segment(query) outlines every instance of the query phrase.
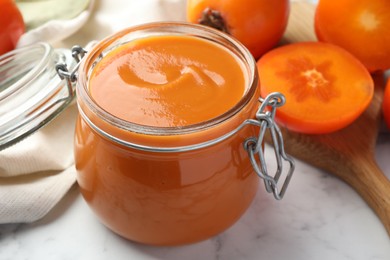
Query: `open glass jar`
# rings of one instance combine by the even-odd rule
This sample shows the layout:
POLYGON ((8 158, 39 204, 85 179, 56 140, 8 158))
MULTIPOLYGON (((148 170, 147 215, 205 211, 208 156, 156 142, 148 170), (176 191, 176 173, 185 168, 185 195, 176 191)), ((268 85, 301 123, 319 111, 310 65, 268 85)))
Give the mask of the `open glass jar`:
MULTIPOLYGON (((264 158, 262 154, 262 139, 266 128, 276 129, 272 122, 275 107, 284 101, 279 97, 267 102, 272 108, 271 116, 263 106, 259 113, 259 82, 255 62, 250 53, 239 43, 223 33, 201 26, 179 23, 153 23, 127 29, 109 37, 96 45, 83 59, 78 71, 77 94, 80 115, 76 125, 75 156, 79 185, 84 198, 103 223, 115 232, 128 239, 143 243, 159 245, 174 245, 194 242, 208 238, 221 232, 233 224, 248 208, 257 191, 259 180, 254 171, 264 176, 264 158), (171 35, 199 38, 212 42, 224 48, 244 65, 247 81, 246 91, 241 99, 234 107, 220 115, 207 121, 182 127, 160 127, 144 125, 127 121, 114 116, 99 106, 90 95, 90 81, 95 67, 111 52, 129 42, 142 38, 156 36, 171 35), (260 153, 260 168, 253 154, 260 153)), ((278 190, 276 185, 279 177, 273 178, 265 173, 266 186, 280 198, 282 194, 278 190)), ((288 157, 282 156, 290 162, 290 170, 282 189, 284 191, 292 172, 293 164, 288 157)), ((272 131, 275 141, 280 136, 272 131)), ((284 155, 278 148, 278 153, 284 155)))
MULTIPOLYGON (((294 169, 294 162, 284 152, 281 134, 273 119, 277 108, 284 104, 284 97, 278 92, 259 100, 259 80, 255 61, 249 51, 234 39, 223 33, 208 27, 193 24, 164 22, 141 25, 123 30, 94 45, 88 52, 79 47, 73 48, 72 55, 77 63, 69 60, 69 51, 66 55, 54 56, 58 75, 54 89, 47 96, 57 98, 41 101, 31 106, 32 111, 49 110, 41 123, 38 116, 33 117, 35 123, 14 138, 7 137, 1 146, 6 147, 34 131, 37 125, 42 126, 63 109, 76 93, 79 114, 76 125, 74 151, 78 182, 82 195, 101 221, 113 231, 130 240, 153 245, 174 245, 190 243, 206 239, 223 231, 237 221, 250 205, 258 189, 259 177, 263 179, 267 191, 272 193, 276 199, 282 199, 294 169), (181 126, 154 126, 120 118, 103 108, 91 94, 92 85, 101 83, 91 81, 97 67, 110 55, 129 43, 148 38, 163 36, 185 37, 190 40, 200 39, 217 46, 240 63, 245 80, 244 93, 234 105, 216 116, 197 123, 181 126), (263 147, 266 131, 272 141, 277 165, 275 174, 270 174, 264 156, 263 147)), ((20 118, 28 122, 33 113, 27 112, 11 120, 19 126, 26 126, 20 118)), ((8 69, 0 70, 2 78, 8 78, 8 69)), ((5 126, 6 130, 20 128, 11 126, 5 126)), ((53 74, 51 68, 43 70, 53 74)), ((47 49, 45 44, 37 49, 47 49)), ((17 62, 17 58, 11 58, 12 62, 17 62)))

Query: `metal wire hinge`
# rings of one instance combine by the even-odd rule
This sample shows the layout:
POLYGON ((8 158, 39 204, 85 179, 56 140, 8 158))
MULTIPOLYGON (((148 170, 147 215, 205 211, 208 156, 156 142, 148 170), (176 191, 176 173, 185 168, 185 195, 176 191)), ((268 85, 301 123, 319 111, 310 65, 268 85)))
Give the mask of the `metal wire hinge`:
POLYGON ((280 129, 275 123, 274 119, 277 108, 285 104, 285 97, 280 93, 271 93, 264 99, 260 99, 261 104, 256 114, 256 125, 260 127, 258 138, 253 137, 248 139, 244 142, 244 146, 248 153, 252 165, 256 174, 264 180, 265 185, 267 192, 272 193, 277 200, 282 199, 285 193, 295 168, 295 163, 293 159, 285 153, 283 139, 280 129), (269 131, 276 160, 277 168, 274 176, 270 176, 268 169, 262 145, 267 131, 269 131), (278 185, 282 173, 286 161, 289 167, 285 178, 283 184, 278 185), (257 154, 258 160, 255 158, 257 154), (280 190, 278 186, 281 186, 280 190))
POLYGON ((84 56, 87 52, 85 49, 80 46, 74 46, 72 49, 72 56, 75 61, 76 61, 76 65, 73 67, 71 71, 69 71, 68 66, 68 65, 64 63, 60 63, 56 64, 56 69, 57 73, 62 80, 66 79, 66 83, 68 88, 69 93, 73 96, 74 94, 73 87, 74 89, 74 84, 77 80, 77 72, 81 61, 84 56))

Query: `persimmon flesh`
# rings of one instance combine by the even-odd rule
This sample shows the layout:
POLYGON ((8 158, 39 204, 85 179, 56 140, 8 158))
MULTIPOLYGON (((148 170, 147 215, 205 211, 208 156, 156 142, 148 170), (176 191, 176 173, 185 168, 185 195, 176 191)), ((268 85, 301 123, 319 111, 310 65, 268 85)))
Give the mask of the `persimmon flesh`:
POLYGON ((292 131, 310 134, 321 134, 333 132, 342 129, 351 123, 364 112, 373 97, 374 89, 374 83, 367 69, 353 55, 341 48, 332 44, 317 42, 301 42, 279 47, 265 54, 257 63, 259 71, 261 87, 261 93, 263 97, 273 92, 282 92, 286 98, 286 104, 278 110, 275 118, 278 123, 292 131))
POLYGON ((290 8, 289 0, 243 0, 239 1, 235 0, 187 0, 187 21, 210 26, 225 32, 233 36, 246 46, 255 58, 258 58, 277 44, 283 35, 287 25, 290 8))
POLYGON ((385 70, 390 68, 390 0, 340 0, 336 1, 330 0, 320 0, 317 6, 315 16, 315 30, 317 37, 320 41, 324 41, 338 45, 346 49, 359 59, 370 71, 385 70))

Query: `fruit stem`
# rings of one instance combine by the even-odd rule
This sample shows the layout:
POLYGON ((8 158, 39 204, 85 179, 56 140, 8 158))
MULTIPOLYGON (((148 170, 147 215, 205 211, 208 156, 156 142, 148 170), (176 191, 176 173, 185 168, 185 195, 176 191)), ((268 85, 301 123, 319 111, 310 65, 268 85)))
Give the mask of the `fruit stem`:
POLYGON ((226 33, 229 33, 227 26, 220 12, 207 7, 202 13, 202 15, 199 21, 200 24, 212 27, 226 33))

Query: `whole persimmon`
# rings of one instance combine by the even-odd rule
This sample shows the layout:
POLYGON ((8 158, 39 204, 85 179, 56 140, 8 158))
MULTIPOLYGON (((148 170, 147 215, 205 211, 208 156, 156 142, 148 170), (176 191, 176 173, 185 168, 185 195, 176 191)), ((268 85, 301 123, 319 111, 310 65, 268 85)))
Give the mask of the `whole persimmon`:
POLYGON ((12 50, 15 48, 18 41, 22 34, 24 33, 25 29, 24 21, 20 11, 13 0, 0 0, 0 55, 12 50))
POLYGON ((256 59, 258 58, 277 44, 283 35, 287 25, 290 9, 289 0, 194 0, 187 0, 187 21, 210 26, 230 34, 244 44, 256 59))
POLYGON ((319 40, 339 45, 350 52, 362 62, 370 71, 385 70, 390 68, 390 1, 388 0, 327 0, 319 0, 316 10, 315 17, 315 32, 319 40))

